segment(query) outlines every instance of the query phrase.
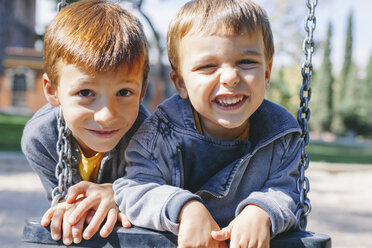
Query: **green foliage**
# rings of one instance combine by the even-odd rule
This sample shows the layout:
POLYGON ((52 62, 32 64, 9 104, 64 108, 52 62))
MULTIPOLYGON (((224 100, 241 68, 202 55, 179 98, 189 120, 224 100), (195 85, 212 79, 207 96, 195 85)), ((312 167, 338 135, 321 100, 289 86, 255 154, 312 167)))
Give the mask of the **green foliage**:
POLYGON ((356 121, 355 125, 356 127, 356 132, 361 135, 371 138, 372 136, 372 109, 371 105, 372 93, 372 54, 366 69, 366 75, 364 79, 360 81, 357 95, 355 97, 356 104, 355 109, 355 118, 354 123, 356 121))
POLYGON ((18 116, 4 115, 0 115, 0 150, 11 151, 20 151, 21 149, 20 143, 24 126, 27 121, 29 118, 28 117, 18 116))
POLYGON ((357 68, 353 62, 352 57, 353 35, 353 15, 351 12, 348 18, 348 22, 345 45, 344 60, 343 66, 338 79, 335 84, 334 113, 333 130, 337 133, 345 135, 348 131, 356 132, 357 128, 356 119, 357 117, 355 112, 356 106, 356 97, 358 84, 357 75, 357 68))
POLYGON ((271 77, 270 88, 267 92, 267 98, 288 109, 291 109, 290 101, 291 95, 284 79, 284 67, 280 67, 277 71, 273 72, 271 77))
POLYGON ((366 164, 370 164, 372 160, 372 146, 363 146, 341 145, 330 143, 326 143, 310 142, 310 143, 306 150, 309 156, 311 161, 321 161, 335 163, 345 163, 366 164))
POLYGON ((353 34, 352 30, 353 26, 353 17, 352 12, 349 16, 347 29, 345 46, 344 57, 344 61, 340 76, 340 92, 339 97, 341 98, 337 100, 341 101, 345 96, 345 92, 347 92, 348 84, 348 80, 347 82, 349 72, 350 72, 352 64, 352 54, 353 34))
POLYGON ((327 34, 327 38, 324 45, 324 51, 323 60, 319 72, 314 75, 313 85, 312 88, 314 93, 311 103, 313 107, 313 112, 314 113, 312 120, 313 120, 312 125, 314 129, 320 132, 330 131, 333 115, 333 92, 332 88, 334 79, 332 73, 331 50, 332 26, 330 22, 329 24, 327 34))

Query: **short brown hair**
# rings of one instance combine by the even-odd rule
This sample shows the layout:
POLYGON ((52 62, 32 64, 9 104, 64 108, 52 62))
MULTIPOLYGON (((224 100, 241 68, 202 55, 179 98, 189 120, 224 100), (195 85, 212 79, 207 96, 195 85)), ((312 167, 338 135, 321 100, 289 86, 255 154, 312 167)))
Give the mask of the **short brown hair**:
POLYGON ((201 32, 207 34, 238 35, 245 31, 249 33, 261 32, 263 37, 265 49, 265 57, 267 61, 271 61, 273 57, 274 51, 273 37, 269 21, 266 12, 258 5, 251 0, 193 0, 184 5, 170 23, 167 35, 167 47, 169 60, 173 70, 178 70, 179 62, 178 47, 182 38, 191 32, 201 32))
POLYGON ((60 11, 51 22, 48 27, 44 37, 44 70, 55 88, 58 84, 59 79, 58 64, 60 61, 80 65, 86 70, 92 72, 97 71, 101 72, 106 71, 117 70, 122 64, 127 64, 129 69, 137 63, 143 62, 143 85, 145 85, 149 70, 148 47, 146 38, 139 20, 128 11, 122 9, 119 5, 103 0, 84 0, 74 3, 60 11))

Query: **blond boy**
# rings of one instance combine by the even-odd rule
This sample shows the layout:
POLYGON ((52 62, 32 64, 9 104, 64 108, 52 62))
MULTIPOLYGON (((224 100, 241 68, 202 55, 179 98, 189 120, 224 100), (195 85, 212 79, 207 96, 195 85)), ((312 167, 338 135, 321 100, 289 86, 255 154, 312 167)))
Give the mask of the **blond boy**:
POLYGON ((230 247, 269 247, 269 239, 280 233, 295 227, 297 223, 295 212, 299 197, 296 187, 300 157, 300 129, 296 120, 287 110, 263 98, 269 86, 274 50, 271 28, 265 11, 251 0, 194 0, 184 5, 170 24, 167 37, 168 54, 173 70, 171 77, 179 94, 172 97, 159 106, 152 116, 147 119, 132 139, 126 152, 128 164, 126 177, 114 181, 115 201, 133 224, 157 230, 166 230, 178 235, 178 246, 183 247, 225 247, 228 239, 230 247))

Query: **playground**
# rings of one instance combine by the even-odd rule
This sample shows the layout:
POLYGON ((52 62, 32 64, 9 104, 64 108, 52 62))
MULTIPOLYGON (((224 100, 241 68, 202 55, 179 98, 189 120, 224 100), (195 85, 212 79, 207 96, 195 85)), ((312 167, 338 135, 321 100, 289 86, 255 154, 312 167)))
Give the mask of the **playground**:
MULTIPOLYGON (((343 248, 365 248, 370 247, 372 234, 372 207, 372 197, 368 190, 372 188, 372 165, 343 164, 315 162, 311 162, 306 175, 310 178, 311 186, 309 194, 312 205, 312 211, 308 220, 308 230, 318 233, 328 234, 332 239, 332 247, 343 248)), ((38 247, 34 245, 22 242, 22 233, 24 220, 31 217, 40 217, 49 206, 38 177, 31 170, 22 154, 14 152, 0 152, 0 247, 14 248, 23 247, 38 247)))

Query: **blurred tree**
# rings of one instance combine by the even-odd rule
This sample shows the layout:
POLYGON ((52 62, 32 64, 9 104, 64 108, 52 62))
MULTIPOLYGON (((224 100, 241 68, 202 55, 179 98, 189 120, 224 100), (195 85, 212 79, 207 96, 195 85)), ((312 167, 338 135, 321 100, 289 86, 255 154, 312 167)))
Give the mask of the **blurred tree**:
POLYGON ((372 137, 372 109, 371 105, 372 93, 372 53, 368 64, 366 68, 366 74, 365 78, 361 81, 357 97, 358 103, 357 110, 358 114, 358 118, 360 126, 360 134, 361 134, 370 138, 372 137))
POLYGON ((288 109, 291 109, 290 101, 291 95, 286 83, 284 76, 284 67, 280 67, 279 69, 273 72, 271 77, 270 88, 267 92, 267 99, 271 100, 279 104, 288 109))
POLYGON ((346 38, 345 47, 344 57, 344 61, 340 76, 340 82, 339 87, 340 85, 339 92, 339 96, 338 102, 342 102, 344 97, 345 97, 345 92, 347 92, 348 84, 351 83, 347 81, 348 77, 348 75, 350 72, 352 64, 352 55, 353 35, 353 17, 352 13, 351 13, 348 18, 348 22, 346 38))
POLYGON ((349 73, 347 74, 345 79, 346 83, 345 85, 346 89, 342 102, 339 103, 341 108, 340 108, 339 112, 342 122, 342 127, 344 128, 343 133, 349 136, 354 136, 361 133, 361 123, 358 117, 358 93, 360 84, 360 80, 358 78, 358 68, 356 64, 352 62, 350 65, 349 73))
POLYGON ((322 62, 319 70, 316 74, 314 78, 312 87, 313 89, 314 95, 312 103, 313 107, 313 120, 312 125, 316 131, 323 132, 330 131, 332 121, 333 107, 333 92, 332 88, 334 80, 332 72, 331 51, 332 28, 332 24, 330 22, 328 25, 327 37, 324 46, 324 53, 322 62))
MULTIPOLYGON (((334 131, 340 134, 344 134, 347 132, 346 122, 348 122, 353 118, 355 105, 354 99, 347 98, 355 94, 356 86, 357 82, 356 77, 356 67, 353 63, 352 59, 353 33, 353 15, 351 12, 348 17, 348 21, 346 37, 345 45, 344 60, 343 66, 339 76, 335 83, 334 111, 334 117, 332 127, 334 131)), ((347 126, 351 127, 350 126, 350 122, 347 126)))
POLYGON ((9 25, 11 17, 12 12, 13 13, 12 8, 13 10, 14 1, 4 0, 0 0, 0 75, 2 74, 3 68, 3 60, 5 57, 5 51, 8 44, 8 40, 9 34, 8 35, 9 29, 9 25))

